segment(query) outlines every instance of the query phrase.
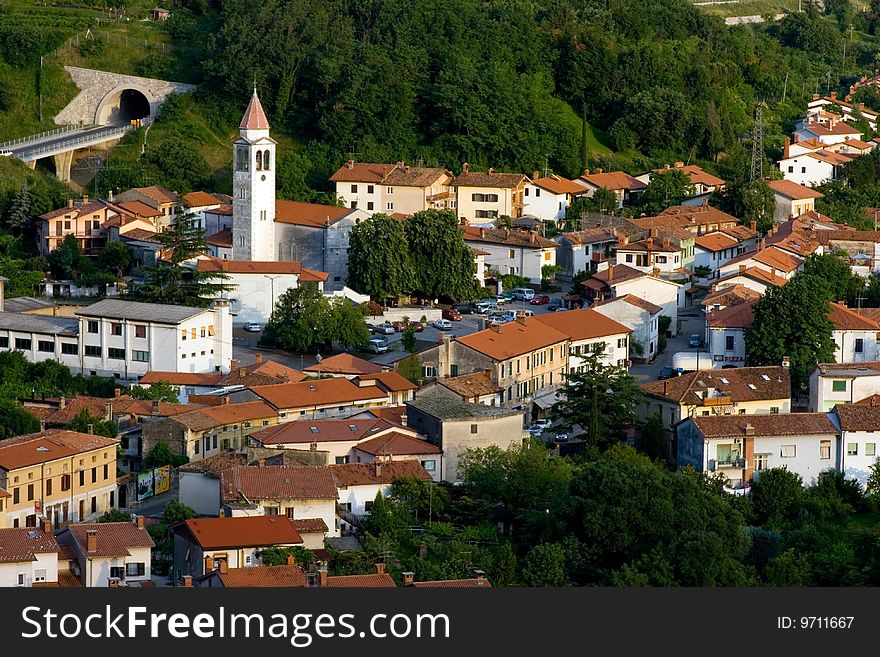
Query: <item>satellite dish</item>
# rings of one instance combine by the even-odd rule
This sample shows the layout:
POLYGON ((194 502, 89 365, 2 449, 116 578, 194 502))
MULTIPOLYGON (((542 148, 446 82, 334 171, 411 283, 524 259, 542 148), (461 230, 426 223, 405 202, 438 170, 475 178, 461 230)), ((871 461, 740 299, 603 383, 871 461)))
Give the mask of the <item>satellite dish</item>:
POLYGON ((322 357, 319 352, 317 355, 316 353, 316 359, 317 363, 320 363, 322 361, 322 357))

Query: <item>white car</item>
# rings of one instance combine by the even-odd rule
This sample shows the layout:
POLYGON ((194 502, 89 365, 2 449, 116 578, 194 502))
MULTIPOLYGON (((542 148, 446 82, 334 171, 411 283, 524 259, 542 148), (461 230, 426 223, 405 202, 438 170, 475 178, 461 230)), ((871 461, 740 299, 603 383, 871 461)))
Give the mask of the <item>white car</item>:
POLYGON ((436 328, 440 330, 450 330, 454 327, 451 321, 446 319, 437 319, 432 322, 432 325, 436 328))
POLYGON ((250 332, 259 332, 263 329, 260 323, 254 322, 249 322, 243 325, 243 330, 250 332))
POLYGON ((365 346, 364 350, 371 353, 381 354, 388 351, 388 343, 384 338, 378 337, 374 337, 369 340, 365 346))
POLYGON ((387 322, 375 325, 376 333, 386 335, 394 334, 395 330, 393 325, 387 322))
POLYGON ((541 419, 532 424, 527 430, 531 435, 539 436, 547 429, 551 426, 552 422, 548 419, 541 419))
POLYGON ((13 152, 9 150, 0 150, 0 156, 6 157, 13 156, 13 152))

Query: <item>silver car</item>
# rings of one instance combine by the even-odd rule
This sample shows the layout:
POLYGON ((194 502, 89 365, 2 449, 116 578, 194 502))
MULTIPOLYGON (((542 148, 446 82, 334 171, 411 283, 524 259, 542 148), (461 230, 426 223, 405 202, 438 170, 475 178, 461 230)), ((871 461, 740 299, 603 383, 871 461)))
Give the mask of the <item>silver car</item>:
POLYGON ((432 322, 432 325, 436 328, 440 330, 450 330, 454 327, 451 321, 446 319, 437 319, 432 322))

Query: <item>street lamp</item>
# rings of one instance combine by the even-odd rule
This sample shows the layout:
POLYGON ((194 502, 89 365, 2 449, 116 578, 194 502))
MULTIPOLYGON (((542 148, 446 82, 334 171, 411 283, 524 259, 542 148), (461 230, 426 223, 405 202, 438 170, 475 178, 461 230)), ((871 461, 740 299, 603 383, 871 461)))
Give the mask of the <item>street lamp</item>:
POLYGON ((271 308, 274 312, 275 301, 274 288, 274 280, 281 277, 279 274, 274 276, 263 274, 264 278, 270 279, 271 289, 271 308))

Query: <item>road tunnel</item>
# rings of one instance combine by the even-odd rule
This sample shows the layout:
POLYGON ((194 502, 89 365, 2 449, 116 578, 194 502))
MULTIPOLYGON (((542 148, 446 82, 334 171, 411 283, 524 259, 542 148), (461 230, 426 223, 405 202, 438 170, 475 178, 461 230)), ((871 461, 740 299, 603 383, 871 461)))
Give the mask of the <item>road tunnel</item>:
POLYGON ((151 110, 150 101, 143 92, 133 88, 124 88, 114 93, 108 94, 100 104, 96 114, 96 124, 105 125, 129 123, 134 120, 150 118, 151 110))

